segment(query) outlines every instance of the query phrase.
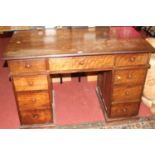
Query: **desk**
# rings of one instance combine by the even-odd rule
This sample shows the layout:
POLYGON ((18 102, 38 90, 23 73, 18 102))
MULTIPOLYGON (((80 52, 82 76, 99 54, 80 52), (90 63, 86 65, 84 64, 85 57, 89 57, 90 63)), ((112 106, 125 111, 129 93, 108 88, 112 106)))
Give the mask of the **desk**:
POLYGON ((13 87, 18 109, 21 125, 31 127, 36 124, 39 126, 43 126, 49 124, 54 124, 53 119, 53 104, 52 87, 50 75, 56 74, 86 72, 99 72, 97 83, 97 93, 103 110, 107 120, 115 120, 125 118, 130 118, 138 114, 144 84, 147 71, 149 64, 150 54, 155 50, 140 36, 133 36, 127 29, 121 30, 116 27, 96 27, 95 29, 83 28, 72 28, 52 29, 32 30, 28 30, 15 32, 3 56, 4 59, 7 60, 10 71, 10 75, 13 87))

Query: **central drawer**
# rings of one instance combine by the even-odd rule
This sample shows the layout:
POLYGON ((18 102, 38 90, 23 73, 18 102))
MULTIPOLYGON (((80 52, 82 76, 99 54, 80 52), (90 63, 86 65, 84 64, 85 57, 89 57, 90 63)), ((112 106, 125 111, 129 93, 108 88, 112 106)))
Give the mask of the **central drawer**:
POLYGON ((25 91, 40 90, 48 90, 48 79, 47 75, 29 75, 27 76, 14 76, 13 79, 14 84, 16 92, 17 91, 25 91))
POLYGON ((112 68, 114 63, 114 56, 110 55, 103 56, 103 55, 101 56, 93 56, 71 57, 54 58, 50 58, 49 61, 49 70, 55 72, 68 71, 72 71, 83 70, 81 71, 92 69, 97 70, 101 70, 105 68, 112 68))

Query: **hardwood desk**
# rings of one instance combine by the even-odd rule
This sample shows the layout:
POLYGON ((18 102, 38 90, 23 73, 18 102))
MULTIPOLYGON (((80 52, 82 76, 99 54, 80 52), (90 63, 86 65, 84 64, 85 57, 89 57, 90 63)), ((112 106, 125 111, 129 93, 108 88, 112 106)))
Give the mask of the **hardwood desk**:
POLYGON ((139 36, 133 37, 130 32, 125 29, 121 31, 115 27, 98 27, 94 30, 86 28, 75 28, 32 30, 15 32, 4 54, 4 59, 8 61, 9 68, 17 104, 21 125, 29 125, 29 128, 35 124, 44 125, 55 123, 53 121, 52 88, 50 76, 57 73, 61 74, 65 73, 86 72, 94 71, 95 72, 99 71, 97 85, 97 93, 102 106, 100 107, 104 108, 107 120, 125 118, 129 118, 138 114, 143 88, 148 67, 149 67, 149 61, 150 55, 154 50, 144 39, 139 36))

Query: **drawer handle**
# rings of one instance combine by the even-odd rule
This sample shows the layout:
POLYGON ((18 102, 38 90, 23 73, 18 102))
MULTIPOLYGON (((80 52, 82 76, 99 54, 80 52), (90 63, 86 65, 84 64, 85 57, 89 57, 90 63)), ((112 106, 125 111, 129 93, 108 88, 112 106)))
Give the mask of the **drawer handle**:
POLYGON ((36 101, 36 99, 34 98, 32 98, 32 102, 35 103, 36 101))
POLYGON ((129 95, 129 92, 127 91, 126 90, 125 95, 129 95))
POLYGON ((84 61, 81 61, 80 63, 79 61, 79 65, 84 65, 84 61))
POLYGON ((27 83, 30 85, 28 86, 33 86, 34 83, 31 81, 27 83))
POLYGON ((132 62, 136 61, 135 60, 135 57, 131 57, 130 60, 132 62))
POLYGON ((127 112, 127 108, 123 108, 123 112, 127 112))
POLYGON ((16 41, 16 44, 21 44, 21 41, 16 41))
POLYGON ((26 68, 31 68, 31 65, 30 64, 26 64, 25 67, 26 68))
POLYGON ((36 119, 40 116, 38 114, 32 114, 32 118, 36 119))
POLYGON ((119 76, 117 76, 117 79, 120 80, 122 78, 119 76))
POLYGON ((128 76, 128 79, 132 79, 132 75, 130 73, 128 76))

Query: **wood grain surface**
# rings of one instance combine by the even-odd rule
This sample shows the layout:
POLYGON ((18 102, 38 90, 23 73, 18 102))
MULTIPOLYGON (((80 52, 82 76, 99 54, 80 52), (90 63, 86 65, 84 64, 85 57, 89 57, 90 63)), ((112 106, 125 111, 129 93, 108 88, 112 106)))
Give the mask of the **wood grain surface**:
POLYGON ((53 115, 51 110, 50 109, 46 109, 44 110, 30 110, 22 111, 20 114, 21 120, 21 124, 35 124, 48 123, 52 123, 53 121, 53 115))
POLYGON ((143 54, 124 54, 120 55, 122 54, 116 56, 116 61, 115 65, 118 66, 129 66, 142 65, 146 65, 148 61, 149 57, 149 54, 145 53, 143 54))
POLYGON ((114 84, 129 84, 127 85, 131 84, 129 85, 133 84, 131 85, 136 84, 143 84, 144 82, 147 69, 145 68, 141 68, 137 69, 131 69, 123 70, 125 69, 121 70, 116 70, 115 73, 114 80, 114 84))
POLYGON ((14 74, 30 73, 45 71, 46 71, 46 61, 43 59, 37 59, 33 60, 29 59, 30 60, 12 60, 8 61, 8 65, 11 73, 14 74))
POLYGON ((19 31, 14 33, 12 38, 3 56, 4 59, 18 59, 25 58, 48 57, 69 56, 80 55, 106 54, 129 53, 153 52, 155 52, 154 48, 143 38, 139 36, 133 37, 132 33, 125 32, 120 35, 120 30, 114 27, 99 27, 101 28, 96 27, 94 31, 87 28, 73 28, 51 29, 43 29, 37 30, 19 31))
POLYGON ((135 85, 129 86, 126 85, 122 86, 115 86, 114 85, 113 92, 112 100, 116 102, 127 101, 136 100, 140 100, 141 95, 142 91, 142 87, 143 88, 140 84, 140 86, 133 86, 135 85))
MULTIPOLYGON (((0 32, 3 31, 1 32, 11 31, 24 30, 28 30, 32 29, 39 28, 38 26, 0 26, 0 32)), ((41 27, 40 26, 40 28, 41 28, 41 27)))
POLYGON ((139 110, 139 107, 140 103, 138 102, 133 102, 129 103, 123 102, 125 103, 112 104, 111 109, 110 118, 124 117, 133 116, 137 115, 139 110))
POLYGON ((17 99, 20 111, 21 110, 28 110, 43 109, 52 107, 49 105, 51 104, 50 101, 50 97, 48 91, 43 91, 37 92, 33 91, 35 92, 21 92, 19 93, 18 91, 17 95, 17 99))
POLYGON ((114 56, 108 55, 104 55, 106 56, 88 56, 74 57, 58 58, 53 58, 49 59, 49 70, 53 72, 69 71, 78 70, 83 70, 83 71, 87 69, 88 70, 94 69, 98 70, 99 69, 103 70, 105 68, 109 68, 114 66, 114 56))
POLYGON ((48 84, 47 75, 32 75, 28 76, 14 76, 13 79, 15 87, 15 89, 17 92, 20 91, 25 91, 40 90, 48 90, 48 84))

